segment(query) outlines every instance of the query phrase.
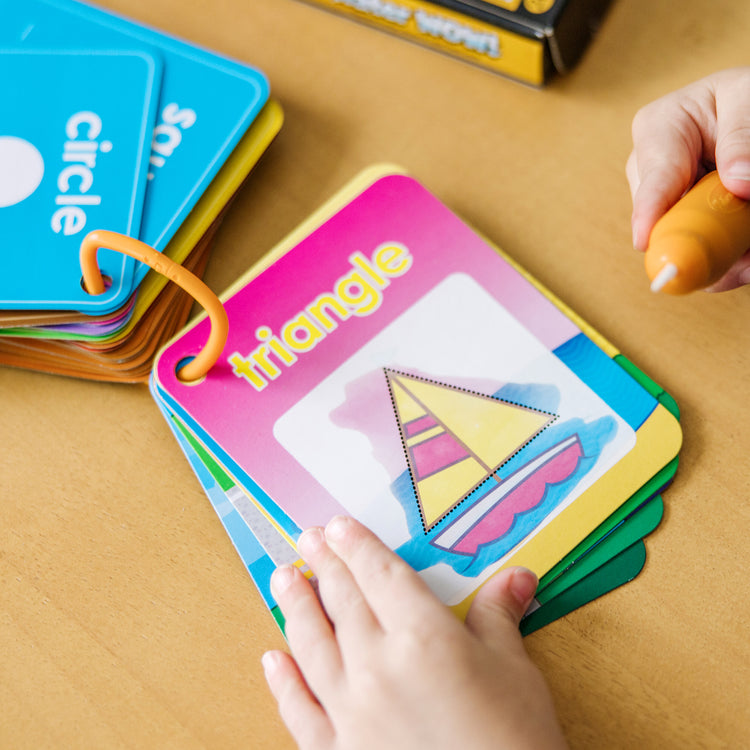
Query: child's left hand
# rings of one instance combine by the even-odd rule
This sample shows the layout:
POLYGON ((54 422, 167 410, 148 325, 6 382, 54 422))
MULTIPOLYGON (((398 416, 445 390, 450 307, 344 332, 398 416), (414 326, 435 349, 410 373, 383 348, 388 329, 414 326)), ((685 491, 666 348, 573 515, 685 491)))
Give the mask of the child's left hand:
POLYGON ((272 579, 272 591, 286 619, 286 633, 293 657, 281 651, 268 652, 263 659, 266 677, 287 727, 302 750, 376 748, 423 750, 427 748, 527 748, 531 750, 566 747, 547 686, 524 648, 517 624, 536 591, 535 574, 521 568, 508 569, 491 578, 477 594, 464 624, 436 598, 416 572, 358 522, 348 518, 335 518, 326 529, 310 529, 299 538, 299 551, 318 579, 320 599, 299 570, 292 566, 278 569, 272 579))
MULTIPOLYGON (((656 222, 696 180, 715 167, 724 186, 740 198, 750 201, 750 67, 741 67, 718 72, 662 97, 640 109, 635 115, 632 126, 633 148, 625 167, 633 202, 632 220, 633 242, 636 249, 646 250, 651 232, 656 222)), ((725 291, 750 283, 750 249, 718 282, 709 291, 725 291)))

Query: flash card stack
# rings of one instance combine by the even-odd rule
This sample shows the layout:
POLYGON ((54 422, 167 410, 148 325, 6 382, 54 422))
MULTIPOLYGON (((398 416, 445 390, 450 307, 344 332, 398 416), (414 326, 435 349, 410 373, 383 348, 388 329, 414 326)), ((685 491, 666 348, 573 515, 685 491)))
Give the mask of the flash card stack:
POLYGON ((157 349, 186 322, 193 300, 181 290, 130 257, 101 248, 97 260, 108 285, 105 294, 90 296, 82 284, 79 257, 80 242, 90 230, 104 229, 136 237, 201 276, 209 256, 211 240, 228 203, 279 130, 283 116, 261 71, 75 0, 0 0, 0 122, 0 252, 4 267, 0 279, 0 363, 91 379, 129 382, 146 381, 157 349))
POLYGON ((214 365, 190 379, 182 367, 203 352, 218 326, 205 317, 190 324, 157 355, 151 380, 152 393, 271 612, 283 628, 283 617, 272 597, 269 582, 274 566, 289 562, 308 572, 294 545, 302 529, 324 525, 337 513, 356 517, 417 570, 440 598, 463 617, 478 587, 505 564, 525 565, 541 578, 536 601, 521 625, 526 634, 635 577, 646 562, 644 539, 661 521, 661 493, 676 471, 681 435, 676 402, 598 333, 401 169, 379 166, 362 173, 220 297, 229 322, 226 342, 214 365))

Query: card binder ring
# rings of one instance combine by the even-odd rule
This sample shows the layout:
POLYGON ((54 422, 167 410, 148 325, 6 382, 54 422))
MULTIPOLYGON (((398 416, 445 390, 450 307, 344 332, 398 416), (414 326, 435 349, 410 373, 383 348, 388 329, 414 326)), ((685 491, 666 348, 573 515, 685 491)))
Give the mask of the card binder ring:
POLYGON ((201 351, 192 359, 179 369, 178 378, 185 383, 201 380, 214 365, 222 352, 228 336, 228 318, 222 303, 203 281, 182 266, 143 242, 119 233, 105 230, 93 230, 83 239, 80 249, 80 260, 84 288, 89 294, 96 295, 104 293, 105 283, 97 262, 97 252, 99 248, 106 248, 128 255, 144 263, 157 272, 165 276, 190 294, 206 311, 211 322, 209 338, 201 351))

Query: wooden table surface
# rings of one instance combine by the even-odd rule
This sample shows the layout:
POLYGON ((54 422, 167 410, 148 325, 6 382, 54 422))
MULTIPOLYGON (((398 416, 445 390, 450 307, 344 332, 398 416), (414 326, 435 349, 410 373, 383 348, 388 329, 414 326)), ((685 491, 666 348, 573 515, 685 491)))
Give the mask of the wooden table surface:
MULTIPOLYGON (((663 2, 616 0, 577 70, 542 90, 532 89, 294 0, 103 0, 100 5, 262 68, 286 113, 284 128, 237 198, 219 232, 205 279, 219 292, 363 167, 383 160, 400 164, 467 220, 512 255, 671 393, 681 406, 685 445, 676 481, 665 494, 666 518, 647 543, 647 566, 637 580, 526 638, 527 648, 547 677, 573 748, 747 748, 750 725, 750 541, 748 363, 750 287, 730 293, 673 298, 649 293, 640 256, 631 247, 629 194, 624 174, 633 113, 651 99, 720 68, 749 62, 750 4, 734 0, 663 2)), ((284 642, 145 387, 102 384, 0 367, 0 748, 292 748, 261 675, 260 655, 284 642)))

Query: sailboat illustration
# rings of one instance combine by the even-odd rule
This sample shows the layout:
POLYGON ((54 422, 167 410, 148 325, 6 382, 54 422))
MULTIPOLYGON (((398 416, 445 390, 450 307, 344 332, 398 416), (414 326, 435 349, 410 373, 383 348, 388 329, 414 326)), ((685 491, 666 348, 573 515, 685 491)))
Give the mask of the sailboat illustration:
POLYGON ((500 476, 501 468, 557 419, 557 415, 448 384, 384 368, 424 533, 430 534, 439 527, 430 540, 431 545, 455 554, 475 556, 481 547, 501 538, 510 531, 517 516, 531 510, 541 503, 549 486, 563 482, 574 474, 584 454, 579 436, 575 433, 544 450, 506 476, 500 476))

